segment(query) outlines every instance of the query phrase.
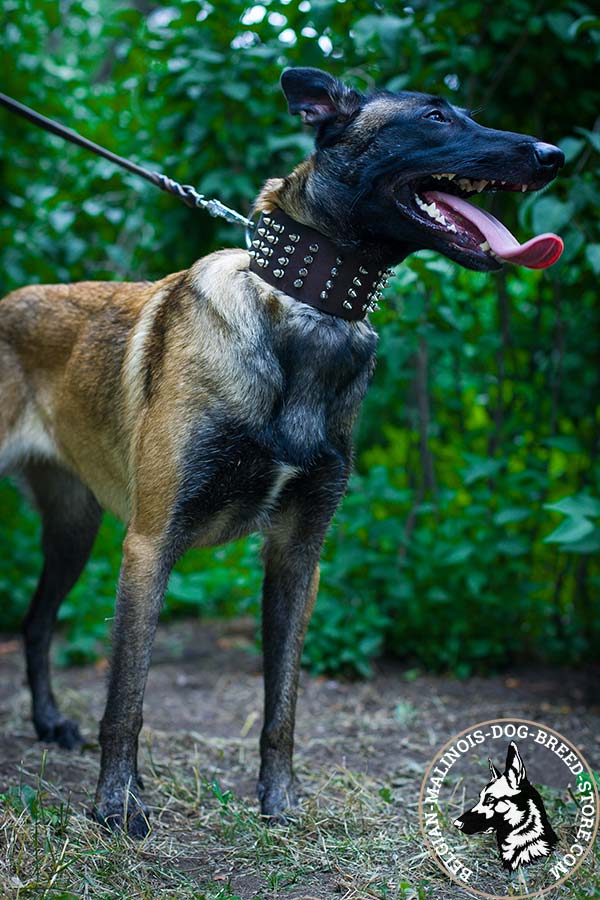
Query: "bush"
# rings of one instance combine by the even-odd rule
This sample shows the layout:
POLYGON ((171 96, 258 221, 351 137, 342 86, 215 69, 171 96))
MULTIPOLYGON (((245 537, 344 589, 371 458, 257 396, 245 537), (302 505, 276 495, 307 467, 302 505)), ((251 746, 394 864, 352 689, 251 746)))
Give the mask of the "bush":
MULTIPOLYGON (((513 269, 497 277, 468 273, 427 252, 402 265, 374 322, 382 336, 378 368, 357 436, 356 474, 326 544, 321 591, 304 658, 315 671, 369 672, 370 659, 385 651, 436 670, 485 671, 523 657, 575 663, 591 657, 598 634, 599 377, 597 279, 600 272, 600 180, 596 74, 600 32, 590 4, 566 2, 554 10, 518 0, 499 5, 470 2, 468 15, 447 2, 416 3, 396 15, 367 2, 272 3, 250 7, 243 2, 190 0, 168 7, 116 2, 73 1, 65 17, 58 1, 26 4, 5 0, 0 22, 10 63, 2 89, 123 154, 246 211, 265 176, 286 173, 310 149, 310 139, 286 113, 276 80, 286 64, 320 65, 362 87, 383 86, 440 92, 471 108, 484 107, 480 118, 497 127, 537 134, 562 145, 569 163, 558 183, 542 195, 494 198, 496 211, 521 234, 558 229, 567 243, 562 261, 545 274, 513 269)), ((157 278, 224 244, 241 241, 235 229, 187 209, 135 178, 3 112, 0 226, 2 290, 36 282, 98 278, 157 278)), ((172 577, 165 615, 258 613, 259 601, 258 541, 187 555, 172 577)), ((86 573, 60 611, 68 639, 64 659, 74 662, 100 652, 112 612, 122 528, 108 517, 86 573)), ((36 522, 10 486, 0 487, 2 559, 0 563, 0 628, 16 628, 40 566, 36 522)))

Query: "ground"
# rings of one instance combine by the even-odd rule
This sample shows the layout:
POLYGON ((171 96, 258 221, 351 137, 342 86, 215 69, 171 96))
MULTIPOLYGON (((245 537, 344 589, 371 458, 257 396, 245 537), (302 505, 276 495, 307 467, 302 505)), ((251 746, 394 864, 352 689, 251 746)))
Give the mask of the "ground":
MULTIPOLYGON (((374 679, 355 683, 303 675, 298 703, 296 765, 302 788, 303 807, 296 822, 288 827, 266 827, 259 817, 255 793, 262 700, 261 661, 254 648, 252 622, 237 621, 226 623, 179 623, 160 627, 146 697, 140 761, 154 828, 141 844, 106 834, 86 818, 97 776, 99 749, 95 738, 104 700, 106 662, 83 668, 57 670, 56 691, 66 712, 80 721, 88 742, 81 752, 72 753, 34 741, 22 655, 14 637, 0 643, 0 791, 6 801, 0 814, 0 898, 164 898, 168 900, 309 900, 385 898, 461 900, 470 896, 435 868, 418 829, 417 804, 420 784, 429 760, 459 730, 491 717, 516 716, 541 721, 569 737, 597 770, 600 765, 600 709, 597 691, 599 668, 582 671, 530 669, 463 681, 425 675, 397 663, 379 662, 374 679)), ((600 897, 599 858, 594 859, 577 881, 551 897, 600 897)))

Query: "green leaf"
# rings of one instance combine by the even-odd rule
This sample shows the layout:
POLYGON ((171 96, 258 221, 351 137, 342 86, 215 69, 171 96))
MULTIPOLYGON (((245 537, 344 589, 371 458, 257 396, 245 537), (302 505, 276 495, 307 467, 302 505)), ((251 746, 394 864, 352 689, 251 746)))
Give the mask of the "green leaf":
POLYGON ((562 139, 558 144, 565 154, 565 159, 567 164, 573 162, 581 152, 585 145, 585 140, 569 136, 562 139))
POLYGON ((225 82, 221 87, 222 92, 227 96, 236 101, 243 101, 248 99, 251 93, 251 88, 248 83, 240 82, 233 82, 231 83, 225 82))
POLYGON ((544 543, 563 543, 568 544, 577 542, 591 533, 594 529, 594 524, 587 519, 579 517, 569 517, 563 522, 549 535, 544 539, 544 543))
POLYGON ((560 547, 560 549, 566 552, 584 554, 594 554, 600 552, 600 527, 595 527, 593 531, 586 536, 577 541, 571 542, 560 547))
POLYGON ((515 557, 524 556, 527 552, 528 546, 526 541, 518 538, 508 538, 497 542, 497 549, 500 554, 504 554, 508 556, 515 557))
POLYGON ((543 445, 560 450, 565 453, 578 453, 583 452, 583 448, 577 437, 574 435, 558 435, 552 437, 546 438, 541 442, 543 445))
POLYGON ((49 220, 51 225, 57 232, 61 233, 67 230, 72 224, 75 218, 75 212, 71 209, 63 207, 58 207, 49 214, 49 220))
POLYGON ((531 517, 532 513, 531 509, 523 507, 510 507, 496 513, 493 518, 494 523, 498 525, 502 525, 510 523, 519 522, 531 517))
POLYGON ((464 484, 469 485, 480 479, 492 477, 498 473, 504 465, 503 461, 494 459, 483 459, 483 458, 462 471, 464 484))
POLYGON ((580 493, 565 497, 554 503, 544 504, 544 508, 553 511, 559 512, 565 515, 575 517, 595 517, 600 516, 600 500, 597 499, 585 493, 580 493))
POLYGON ((600 153, 600 133, 583 128, 579 127, 576 130, 585 136, 590 144, 594 149, 595 151, 600 153))
POLYGON ((475 549, 472 544, 462 544, 449 553, 443 560, 444 565, 456 565, 464 562, 473 554, 475 549))
POLYGON ((591 243, 586 246, 585 253, 587 259, 593 271, 596 275, 600 275, 600 243, 591 243))
POLYGON ((564 202, 553 196, 543 196, 534 202, 532 212, 532 222, 535 233, 552 232, 560 232, 572 219, 574 212, 574 207, 572 202, 568 201, 564 202))

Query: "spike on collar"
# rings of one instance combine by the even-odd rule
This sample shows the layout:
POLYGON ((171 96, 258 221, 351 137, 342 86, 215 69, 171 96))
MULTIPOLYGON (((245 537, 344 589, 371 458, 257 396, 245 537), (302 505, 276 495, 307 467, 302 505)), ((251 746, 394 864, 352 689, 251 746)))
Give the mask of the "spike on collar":
POLYGON ((279 209, 270 212, 261 214, 256 226, 250 250, 250 270, 269 284, 296 300, 314 307, 326 313, 352 321, 364 319, 367 314, 378 308, 378 302, 391 272, 374 261, 371 255, 343 250, 318 231, 296 221, 279 209))

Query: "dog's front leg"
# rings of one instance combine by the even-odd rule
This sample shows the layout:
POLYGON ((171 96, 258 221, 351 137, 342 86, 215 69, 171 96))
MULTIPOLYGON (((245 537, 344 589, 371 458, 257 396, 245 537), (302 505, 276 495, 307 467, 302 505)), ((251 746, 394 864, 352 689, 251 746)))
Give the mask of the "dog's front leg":
POLYGON ((137 773, 138 736, 142 726, 142 706, 153 641, 170 567, 160 539, 144 537, 130 528, 125 540, 114 621, 112 659, 106 708, 100 727, 101 767, 94 808, 94 818, 112 829, 124 827, 131 836, 142 837, 148 832, 147 811, 139 796, 140 785, 137 773))
POLYGON ((320 473, 325 488, 306 479, 299 479, 293 498, 284 513, 275 520, 264 549, 265 573, 263 591, 263 621, 262 626, 264 669, 264 722, 260 740, 261 764, 258 788, 262 814, 274 821, 284 821, 283 812, 297 803, 292 764, 296 701, 301 656, 304 640, 316 598, 319 580, 319 556, 326 531, 343 491, 346 480, 345 466, 339 463, 329 468, 332 477, 327 478, 327 469, 320 473))
POLYGON ((284 810, 297 804, 292 765, 296 701, 300 661, 304 639, 316 597, 320 570, 313 557, 305 559, 274 559, 273 548, 268 548, 267 553, 263 599, 263 640, 265 697, 264 720, 260 743, 261 763, 258 791, 262 814, 280 821, 284 810))

